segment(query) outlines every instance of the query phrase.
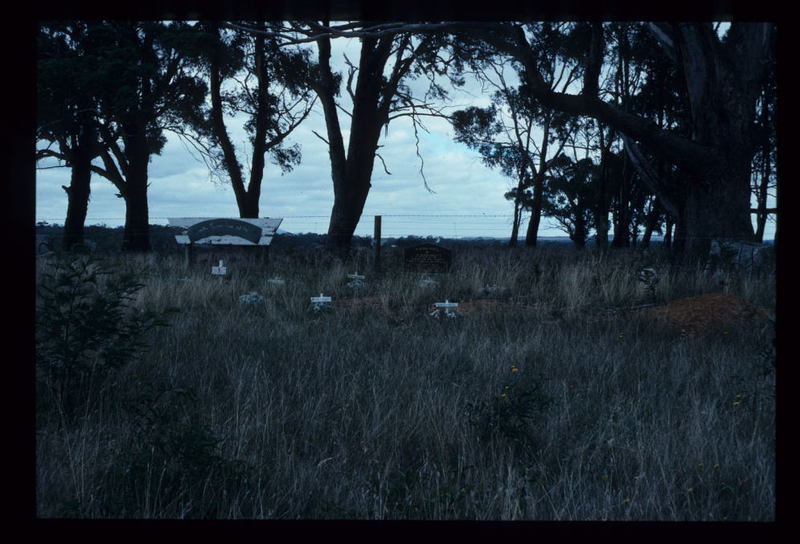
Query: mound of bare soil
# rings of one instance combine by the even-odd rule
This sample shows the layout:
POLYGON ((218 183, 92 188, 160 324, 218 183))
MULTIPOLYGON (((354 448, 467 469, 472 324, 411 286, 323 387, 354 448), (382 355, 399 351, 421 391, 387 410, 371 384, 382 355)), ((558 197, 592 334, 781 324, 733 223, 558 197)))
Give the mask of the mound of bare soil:
POLYGON ((692 336, 703 335, 716 332, 729 332, 734 329, 745 328, 759 329, 768 325, 769 313, 766 309, 756 306, 737 296, 724 293, 712 293, 675 300, 665 304, 642 309, 637 313, 646 319, 652 320, 670 331, 692 336))

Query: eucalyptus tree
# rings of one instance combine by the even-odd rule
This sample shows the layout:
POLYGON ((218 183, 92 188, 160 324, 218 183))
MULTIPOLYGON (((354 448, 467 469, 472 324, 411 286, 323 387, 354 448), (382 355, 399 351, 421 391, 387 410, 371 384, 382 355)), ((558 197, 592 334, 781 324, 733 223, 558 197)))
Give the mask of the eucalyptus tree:
POLYGON ((40 25, 37 37, 37 117, 36 134, 37 142, 48 142, 46 147, 38 149, 36 155, 37 159, 55 158, 71 170, 69 186, 62 186, 67 195, 67 208, 62 245, 63 249, 69 250, 83 242, 84 227, 90 197, 91 161, 100 154, 96 124, 97 104, 93 91, 95 83, 95 59, 85 45, 86 24, 81 22, 50 22, 40 25))
POLYGON ((596 177, 599 169, 590 156, 574 160, 563 152, 551 162, 548 177, 549 192, 543 206, 543 215, 555 219, 563 231, 567 233, 569 237, 578 248, 583 248, 588 238, 593 220, 593 211, 597 195, 596 186, 596 177))
POLYGON ((337 100, 342 78, 331 69, 331 39, 327 35, 316 39, 318 51, 317 77, 312 86, 319 97, 325 117, 327 138, 318 135, 329 147, 334 195, 334 202, 327 235, 328 245, 334 248, 349 248, 356 227, 360 219, 370 189, 374 163, 378 153, 380 135, 393 119, 403 116, 411 116, 416 134, 420 115, 443 115, 424 100, 430 97, 443 98, 447 93, 431 79, 428 94, 421 102, 412 96, 406 80, 432 69, 442 42, 438 35, 417 36, 409 33, 360 38, 360 52, 357 65, 346 58, 349 68, 346 83, 346 90, 352 102, 352 112, 345 112, 350 119, 349 138, 346 149, 338 111, 341 107, 337 100))
POLYGON ((769 206, 769 200, 775 197, 774 191, 777 185, 777 171, 776 167, 777 143, 776 118, 777 110, 777 83, 774 71, 771 71, 764 82, 758 101, 758 108, 755 137, 756 145, 756 152, 753 159, 752 189, 756 202, 756 208, 752 211, 756 212, 756 238, 759 243, 763 241, 767 221, 770 215, 778 210, 769 206))
POLYGON ((97 56, 96 71, 99 83, 97 88, 99 119, 98 133, 102 144, 100 156, 103 166, 93 166, 92 170, 110 180, 118 190, 118 196, 125 200, 126 210, 123 251, 149 251, 148 166, 152 155, 160 153, 166 141, 164 127, 174 126, 197 115, 206 94, 206 86, 195 74, 188 59, 182 54, 182 41, 189 30, 186 23, 174 22, 168 24, 156 22, 110 21, 88 24, 86 40, 97 56))
MULTIPOLYGON (((602 23, 593 24, 585 58, 583 88, 579 94, 556 93, 549 88, 541 73, 539 63, 523 27, 515 25, 501 25, 503 29, 488 37, 495 46, 511 55, 523 65, 525 77, 534 96, 545 105, 571 114, 594 117, 615 128, 625 136, 627 147, 645 147, 653 154, 679 167, 682 172, 681 194, 686 198, 683 205, 686 249, 691 256, 707 252, 710 238, 749 241, 754 239, 750 216, 750 177, 753 152, 752 130, 758 92, 773 53, 772 35, 774 24, 733 22, 724 37, 718 36, 712 24, 695 22, 666 25, 653 23, 649 27, 658 39, 664 55, 678 66, 683 78, 690 114, 690 136, 686 136, 657 126, 650 120, 601 99, 598 93, 598 78, 604 58, 602 52, 605 38, 602 23)), ((650 179, 656 193, 667 198, 668 192, 656 177, 650 179)))
POLYGON ((209 105, 189 123, 181 123, 170 129, 193 142, 215 176, 230 180, 241 218, 258 218, 267 155, 284 172, 288 172, 302 160, 299 144, 287 145, 287 138, 309 114, 315 102, 309 77, 312 71, 308 50, 281 48, 276 37, 267 34, 267 30, 278 23, 252 23, 253 27, 262 30, 258 34, 224 27, 218 22, 200 22, 194 28, 196 32, 194 43, 185 52, 196 60, 207 78, 209 90, 209 105), (244 128, 248 135, 250 146, 246 153, 238 152, 229 131, 231 117, 245 118, 244 128), (249 155, 248 169, 243 168, 243 155, 249 155))
MULTIPOLYGON (((471 62, 473 71, 479 81, 494 88, 491 105, 486 108, 472 107, 455 112, 451 116, 456 140, 479 152, 484 163, 490 167, 499 168, 503 174, 516 180, 516 186, 504 196, 514 203, 514 213, 509 246, 516 247, 523 210, 531 210, 525 241, 526 246, 536 246, 545 192, 545 179, 550 161, 561 153, 566 142, 565 133, 570 129, 568 120, 553 110, 543 109, 530 99, 524 85, 516 86, 507 81, 506 75, 489 53, 484 52, 482 62, 471 62), (552 153, 551 144, 558 146, 552 153)), ((574 64, 558 63, 550 48, 542 48, 543 55, 549 57, 548 81, 553 88, 567 89, 575 79, 574 64)), ((541 39, 546 40, 550 34, 543 30, 541 39)), ((548 29, 552 23, 542 23, 543 29, 548 29)))
POLYGON ((750 183, 753 152, 753 126, 759 90, 766 75, 773 68, 775 24, 734 21, 723 34, 710 22, 645 23, 660 47, 651 54, 668 62, 678 70, 689 113, 688 134, 661 127, 649 119, 606 100, 600 93, 599 79, 606 56, 604 23, 591 22, 584 37, 581 64, 582 85, 579 92, 556 92, 548 86, 533 35, 535 30, 531 25, 508 22, 445 22, 430 23, 343 23, 333 27, 321 25, 305 41, 323 41, 333 36, 348 36, 378 42, 389 36, 423 32, 465 34, 489 44, 521 65, 523 78, 534 98, 544 106, 575 116, 592 117, 615 129, 623 138, 630 157, 646 172, 655 172, 639 148, 646 148, 650 154, 680 169, 681 175, 674 188, 655 175, 645 177, 666 208, 672 207, 669 196, 676 189, 681 198, 680 207, 684 249, 688 257, 699 257, 708 249, 711 238, 736 241, 751 241, 755 239, 750 219, 750 183))
MULTIPOLYGON (((390 122, 400 117, 411 117, 416 137, 420 128, 425 129, 419 118, 430 115, 440 117, 445 115, 429 100, 447 97, 446 90, 435 81, 436 76, 446 75, 448 60, 438 56, 446 37, 440 33, 416 34, 412 32, 390 32, 377 36, 355 34, 347 37, 347 32, 358 28, 365 23, 344 23, 333 25, 328 22, 285 22, 278 28, 265 29, 246 24, 228 23, 226 27, 277 37, 283 47, 306 43, 316 44, 317 59, 312 73, 311 86, 320 101, 326 124, 326 136, 314 133, 328 145, 334 200, 327 235, 328 246, 338 249, 349 248, 369 193, 375 160, 382 159, 378 152, 381 132, 386 131, 390 122), (358 38, 360 46, 359 58, 355 61, 345 57, 347 75, 334 71, 331 64, 332 38, 345 37, 358 38), (424 97, 414 97, 408 81, 421 76, 428 78, 430 83, 424 97), (349 137, 346 145, 340 111, 349 118, 349 137), (352 110, 345 109, 340 98, 343 86, 352 104, 352 110)), ((425 186, 430 190, 420 168, 425 186)))

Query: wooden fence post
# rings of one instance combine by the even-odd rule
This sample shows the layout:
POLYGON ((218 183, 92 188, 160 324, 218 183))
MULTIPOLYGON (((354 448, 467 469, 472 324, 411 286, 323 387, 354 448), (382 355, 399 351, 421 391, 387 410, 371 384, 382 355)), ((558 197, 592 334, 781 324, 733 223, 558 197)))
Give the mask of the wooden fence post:
POLYGON ((185 265, 187 270, 193 265, 194 259, 194 251, 193 244, 190 242, 185 245, 185 265))
POLYGON ((374 248, 374 260, 373 264, 375 273, 379 273, 381 268, 381 216, 377 214, 374 218, 374 234, 373 238, 374 248))

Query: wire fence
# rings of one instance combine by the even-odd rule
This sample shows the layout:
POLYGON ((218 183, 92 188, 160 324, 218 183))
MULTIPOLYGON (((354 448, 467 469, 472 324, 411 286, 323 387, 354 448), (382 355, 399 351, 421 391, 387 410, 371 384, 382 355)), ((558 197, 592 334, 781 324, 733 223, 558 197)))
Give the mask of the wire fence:
MULTIPOLYGON (((482 213, 462 214, 432 213, 434 214, 381 214, 381 238, 399 238, 408 236, 454 238, 477 238, 510 239, 513 223, 513 214, 482 213)), ((280 230, 294 234, 328 234, 330 215, 283 215, 280 230)), ((543 218, 537 236, 544 237, 564 237, 568 234, 559 227, 553 219, 543 218)), ((377 215, 362 215, 354 234, 363 237, 372 237, 374 232, 374 219, 377 215)), ((122 217, 88 217, 85 226, 98 225, 114 227, 122 226, 126 220, 122 217)), ((524 241, 529 219, 527 214, 522 217, 519 227, 519 238, 524 241)), ((150 216, 150 225, 168 226, 168 216, 150 216)), ((64 218, 43 217, 36 221, 63 225, 64 218)), ((767 222, 766 240, 774 236, 775 224, 774 219, 767 222)), ((657 233, 652 233, 655 239, 661 238, 657 233)))
MULTIPOLYGON (((510 236, 513 222, 513 214, 484 214, 382 214, 381 236, 385 238, 397 238, 405 236, 436 236, 450 238, 477 237, 502 238, 510 236)), ((297 234, 305 233, 328 234, 330 215, 283 215, 280 230, 297 234)), ((373 237, 375 215, 363 215, 354 233, 356 236, 373 237)), ((86 226, 100 224, 120 227, 126 219, 119 217, 89 217, 86 221, 86 226)), ((167 226, 168 217, 150 216, 150 224, 167 226)), ((63 224, 64 218, 43 217, 37 220, 45 222, 63 224)), ((521 223, 520 231, 523 235, 527 224, 527 217, 521 223)), ((553 229, 550 235, 565 235, 553 229)))

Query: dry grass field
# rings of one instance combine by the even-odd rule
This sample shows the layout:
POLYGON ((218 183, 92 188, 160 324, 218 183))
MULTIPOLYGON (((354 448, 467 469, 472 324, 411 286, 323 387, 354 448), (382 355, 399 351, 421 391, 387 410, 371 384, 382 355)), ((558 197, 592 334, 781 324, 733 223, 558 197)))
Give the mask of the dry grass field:
POLYGON ((674 267, 658 252, 549 249, 466 248, 454 251, 452 270, 423 285, 420 275, 403 271, 399 255, 386 254, 383 275, 366 273, 366 286, 348 287, 347 273, 369 270, 369 253, 356 253, 345 262, 320 251, 274 252, 267 267, 231 262, 227 279, 212 277, 204 265, 186 271, 180 255, 116 256, 94 261, 42 255, 37 262, 37 509, 42 518, 112 518, 741 521, 772 521, 775 516, 775 270, 748 277, 729 276, 723 285, 694 269, 674 267), (648 290, 635 278, 644 266, 658 270, 660 280, 648 290), (434 302, 458 301, 455 317, 432 315, 434 302), (309 299, 322 293, 333 298, 331 306, 314 310, 309 299))

